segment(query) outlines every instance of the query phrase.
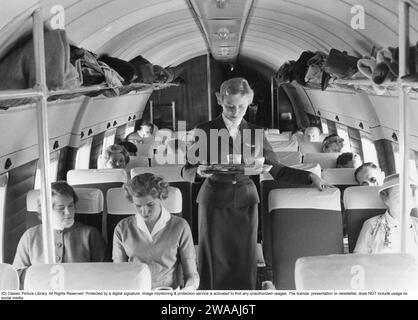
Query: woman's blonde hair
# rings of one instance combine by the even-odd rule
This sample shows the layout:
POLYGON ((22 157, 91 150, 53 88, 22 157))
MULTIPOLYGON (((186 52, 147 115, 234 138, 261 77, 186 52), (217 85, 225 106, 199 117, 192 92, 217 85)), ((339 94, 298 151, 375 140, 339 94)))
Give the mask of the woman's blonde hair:
POLYGON ((131 201, 133 201, 132 197, 138 197, 151 196, 159 199, 164 200, 168 198, 168 184, 162 177, 155 175, 151 173, 145 173, 134 177, 123 186, 127 198, 131 201))

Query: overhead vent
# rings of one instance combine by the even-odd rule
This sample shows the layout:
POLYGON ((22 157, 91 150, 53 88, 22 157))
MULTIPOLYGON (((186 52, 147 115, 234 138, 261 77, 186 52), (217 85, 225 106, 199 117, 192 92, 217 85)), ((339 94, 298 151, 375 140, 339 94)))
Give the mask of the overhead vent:
POLYGON ((188 0, 190 6, 200 25, 212 54, 215 59, 220 61, 229 62, 234 61, 238 56, 246 25, 250 15, 254 0, 188 0))

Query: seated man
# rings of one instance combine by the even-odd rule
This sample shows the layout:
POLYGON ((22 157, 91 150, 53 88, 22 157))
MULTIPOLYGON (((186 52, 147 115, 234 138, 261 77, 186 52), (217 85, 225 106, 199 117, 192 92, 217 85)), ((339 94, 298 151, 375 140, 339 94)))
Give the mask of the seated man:
POLYGON ((362 161, 359 155, 355 153, 344 153, 340 155, 337 159, 337 168, 354 168, 356 169, 362 165, 362 161))
MULTIPOLYGON (((54 229, 55 253, 57 263, 93 262, 104 262, 106 259, 106 245, 99 231, 93 227, 81 224, 74 221, 75 211, 75 203, 79 200, 73 188, 64 181, 51 183, 52 193, 52 225, 54 229)), ((19 242, 13 264, 16 269, 20 270, 36 264, 44 264, 44 251, 42 235, 42 225, 38 225, 29 229, 24 233, 19 242)))
POLYGON ((135 156, 137 155, 138 149, 135 144, 132 143, 126 140, 125 140, 118 143, 117 144, 125 148, 129 154, 131 156, 135 156))
MULTIPOLYGON (((402 213, 400 210, 400 198, 399 175, 395 174, 386 178, 384 183, 379 191, 379 195, 387 207, 387 213, 374 217, 365 222, 358 238, 354 253, 363 254, 399 253, 401 249, 401 231, 400 220, 402 213)), ((406 207, 408 223, 406 243, 406 250, 408 254, 418 255, 418 218, 413 217, 409 214, 415 206, 414 198, 417 185, 414 181, 410 181, 410 187, 407 191, 407 198, 406 207)))
POLYGON ((128 151, 123 147, 120 145, 116 144, 108 147, 105 151, 103 157, 105 165, 105 168, 112 169, 125 169, 130 160, 128 151))
POLYGON ((126 137, 126 140, 135 144, 138 144, 143 143, 154 135, 154 125, 150 122, 148 120, 142 119, 139 124, 139 130, 133 132, 126 137))
POLYGON ((354 174, 355 178, 359 185, 364 186, 378 186, 382 185, 385 177, 384 171, 383 173, 380 168, 373 163, 369 162, 368 163, 364 163, 364 164, 357 168, 354 174))
POLYGON ((323 141, 321 151, 322 149, 322 153, 340 153, 342 150, 344 146, 344 139, 335 134, 334 134, 325 138, 323 141))

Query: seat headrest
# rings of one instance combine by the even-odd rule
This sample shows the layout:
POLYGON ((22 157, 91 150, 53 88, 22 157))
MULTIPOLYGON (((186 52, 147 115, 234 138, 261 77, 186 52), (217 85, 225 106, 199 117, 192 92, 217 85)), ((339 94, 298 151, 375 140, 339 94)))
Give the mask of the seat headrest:
POLYGON ((298 151, 298 141, 296 140, 292 140, 294 141, 274 141, 270 142, 270 144, 274 152, 293 152, 298 151))
POLYGON ((277 129, 268 129, 270 130, 266 133, 266 137, 269 142, 275 142, 280 141, 287 142, 289 141, 291 137, 291 133, 290 132, 282 133, 280 134, 277 129), (269 131, 272 130, 277 130, 277 132, 273 131, 269 131))
POLYGON ((340 153, 307 153, 309 154, 305 154, 303 161, 305 163, 316 163, 320 164, 323 169, 330 168, 336 168, 337 162, 337 158, 339 157, 340 153))
POLYGON ((358 209, 386 209, 386 206, 381 199, 378 193, 379 187, 359 186, 354 187, 350 187, 345 190, 343 200, 345 209, 349 209, 353 210, 358 209))
MULTIPOLYGON (((88 188, 74 188, 75 191, 79 199, 75 206, 75 212, 79 214, 95 214, 103 212, 104 199, 102 191, 98 189, 88 188)), ((38 202, 40 198, 40 190, 30 190, 27 194, 26 201, 27 211, 32 212, 38 212, 38 202)))
MULTIPOLYGON (((308 171, 313 173, 319 176, 321 175, 321 168, 319 164, 314 164, 304 163, 306 164, 302 164, 294 165, 290 166, 291 168, 308 171)), ((273 180, 273 177, 269 174, 271 173, 262 173, 260 176, 260 182, 262 181, 273 180)))
POLYGON ((295 274, 296 290, 406 290, 418 290, 418 267, 417 262, 413 256, 400 254, 371 254, 363 255, 352 254, 348 255, 338 255, 314 257, 301 258, 296 261, 295 270, 295 274))
POLYGON ((144 156, 130 156, 130 160, 126 167, 126 170, 131 170, 132 168, 139 167, 149 167, 149 158, 144 156))
POLYGON ((141 263, 67 263, 63 264, 51 265, 46 264, 36 265, 29 267, 26 273, 24 284, 24 290, 120 290, 151 290, 151 275, 149 267, 145 264, 141 263))
POLYGON ((321 153, 322 147, 322 142, 318 142, 302 141, 300 145, 300 152, 302 152, 302 154, 315 153, 321 153))
POLYGON ((278 209, 313 209, 324 210, 341 211, 340 194, 340 190, 336 188, 332 188, 321 191, 314 188, 297 188, 295 189, 276 189, 271 191, 269 195, 269 212, 278 209))
MULTIPOLYGON (((154 144, 138 144, 136 145, 137 149, 137 156, 147 157, 148 158, 152 158, 154 153, 154 144)), ((130 159, 130 163, 129 164, 131 163, 132 159, 130 159)))
POLYGON ((301 164, 302 162, 302 155, 301 153, 297 151, 292 151, 294 152, 277 152, 275 153, 280 162, 281 163, 285 165, 294 165, 301 164))
POLYGON ((17 271, 11 265, 7 264, 0 264, 0 291, 3 290, 18 290, 19 288, 19 277, 17 271))
POLYGON ((89 184, 96 184, 105 183, 120 182, 124 183, 128 181, 128 176, 127 172, 123 169, 104 169, 100 170, 94 169, 81 169, 77 170, 72 170, 68 171, 67 176, 67 181, 70 185, 89 184))
POLYGON ((354 174, 356 170, 357 169, 351 168, 327 168, 329 169, 324 169, 322 172, 322 178, 329 183, 335 185, 356 185, 358 184, 355 179, 354 174))
POLYGON ((181 175, 182 165, 175 165, 171 166, 165 166, 157 167, 143 168, 139 167, 131 169, 131 177, 134 177, 141 174, 146 173, 150 173, 163 177, 166 182, 180 182, 185 181, 182 177, 181 175))
MULTIPOLYGON (((108 190, 106 199, 107 203, 107 210, 109 214, 116 215, 132 215, 136 213, 136 209, 134 204, 129 201, 126 197, 125 192, 123 188, 113 188, 108 190)), ((164 207, 171 213, 178 213, 182 212, 182 196, 181 191, 177 188, 170 186, 168 188, 169 193, 167 199, 163 201, 164 207)))

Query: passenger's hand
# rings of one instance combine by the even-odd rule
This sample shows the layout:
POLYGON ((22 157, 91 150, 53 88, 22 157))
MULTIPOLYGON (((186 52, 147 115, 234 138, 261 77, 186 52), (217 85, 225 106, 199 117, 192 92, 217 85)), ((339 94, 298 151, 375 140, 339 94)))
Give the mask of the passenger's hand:
POLYGON ((207 174, 201 171, 200 168, 201 167, 198 167, 197 172, 198 175, 203 178, 208 178, 212 176, 214 174, 207 174))
POLYGON ((327 188, 333 188, 334 186, 330 184, 317 175, 313 173, 312 172, 310 176, 311 182, 312 180, 311 186, 316 188, 320 191, 322 191, 327 188))

